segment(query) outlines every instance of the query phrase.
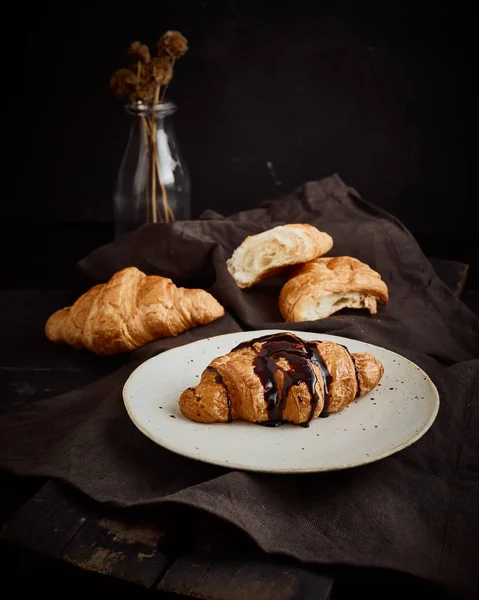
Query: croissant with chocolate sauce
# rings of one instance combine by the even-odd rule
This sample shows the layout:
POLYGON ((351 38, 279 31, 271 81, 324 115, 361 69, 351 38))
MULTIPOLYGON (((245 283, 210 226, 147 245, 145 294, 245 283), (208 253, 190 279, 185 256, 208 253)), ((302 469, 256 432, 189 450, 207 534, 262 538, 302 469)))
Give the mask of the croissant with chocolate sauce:
POLYGON ((311 420, 343 409, 356 398, 372 390, 379 382, 383 374, 383 367, 379 360, 370 353, 350 353, 346 347, 330 341, 305 341, 289 332, 260 337, 241 344, 226 355, 215 358, 203 372, 200 383, 194 388, 188 388, 181 395, 179 401, 180 410, 188 418, 201 423, 224 422, 240 419, 252 422, 273 425, 289 422, 306 426, 311 420))

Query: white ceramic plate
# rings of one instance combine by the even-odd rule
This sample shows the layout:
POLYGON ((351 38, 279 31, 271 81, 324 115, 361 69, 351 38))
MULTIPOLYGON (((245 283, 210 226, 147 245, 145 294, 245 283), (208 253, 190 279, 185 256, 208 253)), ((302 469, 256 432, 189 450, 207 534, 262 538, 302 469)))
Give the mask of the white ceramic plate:
POLYGON ((229 423, 202 424, 186 419, 179 410, 178 399, 184 389, 197 384, 203 371, 213 358, 227 353, 240 342, 280 331, 276 329, 228 334, 206 339, 173 349, 147 360, 131 374, 123 389, 123 397, 128 414, 139 430, 156 443, 173 452, 195 459, 231 468, 263 472, 292 473, 324 471, 343 469, 373 462, 393 454, 415 442, 430 428, 438 412, 439 396, 435 386, 427 375, 418 366, 402 356, 377 346, 337 336, 292 331, 305 340, 328 340, 343 344, 352 352, 370 351, 383 363, 385 371, 379 386, 338 413, 311 421, 309 429, 290 424, 271 428, 240 421, 229 423))

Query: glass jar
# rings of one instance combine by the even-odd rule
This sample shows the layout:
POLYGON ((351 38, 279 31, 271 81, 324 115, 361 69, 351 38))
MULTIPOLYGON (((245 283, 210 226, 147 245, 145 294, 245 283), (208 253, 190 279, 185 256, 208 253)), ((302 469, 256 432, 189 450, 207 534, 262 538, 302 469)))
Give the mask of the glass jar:
POLYGON ((116 238, 145 224, 159 222, 170 222, 191 219, 190 181, 188 171, 179 149, 172 116, 176 110, 176 106, 171 102, 165 102, 152 107, 140 103, 126 106, 126 110, 132 119, 129 137, 119 170, 114 199, 114 221, 116 238))

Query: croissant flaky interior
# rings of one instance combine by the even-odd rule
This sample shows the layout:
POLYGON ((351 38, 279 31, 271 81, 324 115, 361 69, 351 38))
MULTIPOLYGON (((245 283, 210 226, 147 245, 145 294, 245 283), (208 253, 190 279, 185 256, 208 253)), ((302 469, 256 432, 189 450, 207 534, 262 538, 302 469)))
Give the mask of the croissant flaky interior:
POLYGON ((99 355, 110 355, 134 349, 159 338, 176 335, 197 325, 210 323, 224 315, 224 308, 206 290, 179 288, 169 279, 159 276, 149 276, 134 267, 128 267, 114 274, 108 282, 94 286, 84 294, 70 307, 63 308, 50 316, 45 327, 46 336, 53 342, 64 342, 76 348, 85 348, 99 355))
POLYGON ((383 367, 379 360, 369 353, 350 353, 346 347, 330 341, 305 341, 287 331, 254 339, 239 345, 229 353, 214 359, 202 374, 201 381, 196 387, 187 389, 180 395, 179 404, 181 412, 192 420, 205 423, 224 422, 240 419, 252 422, 273 425, 289 422, 306 426, 311 420, 343 409, 356 398, 367 393, 378 384, 383 374, 383 367))
POLYGON ((388 300, 388 288, 380 275, 366 264, 352 257, 346 256, 337 257, 322 257, 298 266, 294 268, 289 279, 283 287, 280 294, 278 304, 283 317, 288 322, 294 322, 315 320, 324 318, 344 308, 364 308, 369 310, 371 314, 376 314, 378 301, 387 306, 388 300))
POLYGON ((289 224, 282 226, 278 226, 264 232, 248 237, 235 250, 226 263, 228 270, 240 288, 247 288, 264 279, 276 275, 289 266, 309 261, 324 254, 330 250, 333 245, 333 240, 331 236, 308 224, 289 224))

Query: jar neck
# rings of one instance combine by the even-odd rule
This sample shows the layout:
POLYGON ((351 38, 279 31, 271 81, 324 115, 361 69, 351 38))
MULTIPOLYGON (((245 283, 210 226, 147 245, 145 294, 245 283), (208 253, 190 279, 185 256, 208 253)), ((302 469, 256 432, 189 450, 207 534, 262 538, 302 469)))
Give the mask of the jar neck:
POLYGON ((176 105, 172 102, 164 102, 153 105, 144 104, 141 101, 134 104, 129 104, 125 106, 125 109, 128 114, 135 116, 153 118, 160 120, 172 115, 176 112, 176 105))

